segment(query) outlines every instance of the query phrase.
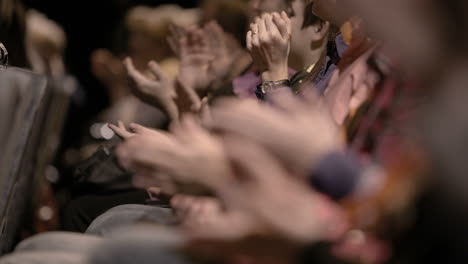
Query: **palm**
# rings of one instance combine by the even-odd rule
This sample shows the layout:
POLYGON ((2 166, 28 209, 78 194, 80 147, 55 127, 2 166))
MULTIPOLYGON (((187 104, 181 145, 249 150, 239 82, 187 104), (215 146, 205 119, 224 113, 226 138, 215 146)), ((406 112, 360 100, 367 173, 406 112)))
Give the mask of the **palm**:
POLYGON ((214 76, 211 71, 211 57, 207 55, 199 53, 194 53, 192 54, 188 54, 182 58, 179 77, 184 80, 187 85, 191 87, 197 91, 203 90, 210 86, 210 84, 215 80, 214 76))
POLYGON ((144 102, 154 106, 160 108, 166 112, 172 120, 178 120, 178 112, 175 105, 174 100, 176 96, 175 88, 172 80, 169 79, 165 73, 156 62, 152 61, 148 64, 149 69, 155 78, 153 79, 147 77, 135 68, 131 59, 127 58, 124 62, 129 78, 129 82, 132 93, 144 102))

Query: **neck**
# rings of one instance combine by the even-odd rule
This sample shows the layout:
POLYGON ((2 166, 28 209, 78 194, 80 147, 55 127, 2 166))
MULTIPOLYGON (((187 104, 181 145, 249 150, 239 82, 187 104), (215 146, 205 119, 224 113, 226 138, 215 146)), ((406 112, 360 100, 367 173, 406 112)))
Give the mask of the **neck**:
POLYGON ((289 66, 296 70, 301 70, 312 65, 317 63, 326 51, 327 45, 327 37, 319 41, 312 42, 310 47, 305 48, 302 50, 308 50, 308 52, 304 54, 305 53, 290 53, 289 66))

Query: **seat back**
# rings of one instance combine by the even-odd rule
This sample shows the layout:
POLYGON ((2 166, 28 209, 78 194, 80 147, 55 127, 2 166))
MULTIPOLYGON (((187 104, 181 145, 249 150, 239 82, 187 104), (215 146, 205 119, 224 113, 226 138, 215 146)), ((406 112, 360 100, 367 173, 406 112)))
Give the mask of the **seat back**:
POLYGON ((0 69, 0 170, 0 254, 10 252, 15 243, 24 220, 26 211, 31 201, 34 178, 34 170, 37 158, 37 152, 39 143, 40 131, 46 107, 45 102, 47 95, 47 78, 21 69, 9 67, 0 69))
POLYGON ((34 211, 32 217, 35 221, 32 226, 33 232, 42 232, 54 230, 58 228, 59 223, 57 203, 53 194, 51 185, 59 180, 59 175, 57 170, 53 165, 59 145, 62 140, 62 131, 67 116, 72 95, 76 91, 78 84, 76 80, 70 76, 62 76, 48 79, 48 95, 45 100, 46 109, 42 119, 39 138, 40 138, 37 154, 37 158, 34 171, 34 185, 35 187, 32 206, 34 211), (46 214, 40 212, 46 210, 46 214))

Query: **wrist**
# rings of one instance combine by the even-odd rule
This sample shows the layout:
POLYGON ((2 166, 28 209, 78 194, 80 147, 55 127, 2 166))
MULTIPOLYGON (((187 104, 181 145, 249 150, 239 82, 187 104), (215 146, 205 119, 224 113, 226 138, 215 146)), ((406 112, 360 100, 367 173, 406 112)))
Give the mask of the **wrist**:
POLYGON ((288 73, 288 69, 287 65, 282 65, 284 66, 272 68, 262 73, 262 78, 264 82, 267 81, 277 81, 281 80, 288 79, 289 75, 288 73))

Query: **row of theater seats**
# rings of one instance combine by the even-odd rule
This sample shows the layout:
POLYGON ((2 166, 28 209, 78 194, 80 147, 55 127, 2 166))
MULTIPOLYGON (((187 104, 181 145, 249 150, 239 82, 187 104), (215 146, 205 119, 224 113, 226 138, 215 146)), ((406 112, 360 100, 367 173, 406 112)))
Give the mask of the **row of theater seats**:
POLYGON ((21 237, 26 225, 33 226, 32 219, 39 214, 45 220, 53 220, 54 216, 53 203, 45 204, 43 197, 51 190, 46 177, 49 167, 52 163, 59 143, 62 129, 67 112, 71 96, 76 86, 74 79, 69 77, 54 78, 36 74, 22 69, 11 67, 1 67, 0 72, 0 182, 0 255, 10 252, 21 237))

